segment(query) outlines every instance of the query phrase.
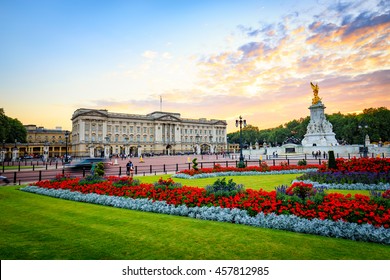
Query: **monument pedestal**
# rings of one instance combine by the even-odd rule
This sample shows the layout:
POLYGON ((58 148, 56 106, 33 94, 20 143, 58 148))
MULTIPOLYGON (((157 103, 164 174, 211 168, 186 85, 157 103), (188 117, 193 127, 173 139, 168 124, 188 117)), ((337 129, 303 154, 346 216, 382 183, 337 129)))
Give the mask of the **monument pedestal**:
POLYGON ((306 147, 311 146, 334 146, 338 144, 337 140, 335 138, 335 134, 332 130, 333 128, 332 124, 328 121, 326 119, 324 112, 325 107, 321 101, 318 102, 309 107, 310 111, 310 121, 307 128, 307 132, 304 137, 302 141, 302 146, 306 147))

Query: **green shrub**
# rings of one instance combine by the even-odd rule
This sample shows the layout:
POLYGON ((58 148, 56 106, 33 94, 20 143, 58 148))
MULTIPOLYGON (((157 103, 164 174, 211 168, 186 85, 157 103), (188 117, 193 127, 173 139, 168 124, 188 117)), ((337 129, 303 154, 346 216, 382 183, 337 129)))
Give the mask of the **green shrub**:
POLYGON ((113 181, 112 185, 119 188, 127 186, 136 186, 140 185, 140 180, 132 177, 122 177, 120 178, 119 178, 115 181, 113 181))
POLYGON ((104 168, 104 163, 102 162, 98 162, 95 167, 95 174, 99 176, 104 176, 105 173, 104 168))
POLYGON ((307 165, 307 161, 304 159, 300 160, 299 160, 297 164, 299 166, 306 166, 307 165))
POLYGON ((193 165, 192 166, 193 169, 197 171, 199 170, 197 166, 198 166, 197 159, 198 158, 194 158, 192 161, 193 165))
POLYGON ((238 168, 246 168, 246 165, 244 161, 239 161, 236 166, 238 168))
POLYGON ((245 192, 245 187, 241 184, 236 184, 231 178, 227 183, 225 178, 221 179, 219 179, 212 184, 214 185, 209 185, 205 187, 207 195, 215 194, 213 195, 216 197, 225 197, 234 196, 238 193, 242 193, 245 192))
POLYGON ((89 175, 79 181, 79 184, 82 185, 94 184, 104 182, 106 181, 106 179, 102 177, 95 174, 93 175, 89 175))

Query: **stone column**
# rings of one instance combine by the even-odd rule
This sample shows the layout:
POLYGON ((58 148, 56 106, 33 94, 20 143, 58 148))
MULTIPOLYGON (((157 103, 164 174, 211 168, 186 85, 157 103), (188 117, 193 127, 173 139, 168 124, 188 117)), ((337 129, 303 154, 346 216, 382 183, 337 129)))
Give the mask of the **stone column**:
POLYGON ((105 155, 104 153, 105 157, 105 158, 109 158, 110 154, 110 147, 111 146, 107 145, 105 147, 105 155))
POLYGON ((89 151, 90 149, 89 153, 91 158, 94 158, 95 157, 94 152, 94 146, 90 146, 92 147, 89 147, 89 151))

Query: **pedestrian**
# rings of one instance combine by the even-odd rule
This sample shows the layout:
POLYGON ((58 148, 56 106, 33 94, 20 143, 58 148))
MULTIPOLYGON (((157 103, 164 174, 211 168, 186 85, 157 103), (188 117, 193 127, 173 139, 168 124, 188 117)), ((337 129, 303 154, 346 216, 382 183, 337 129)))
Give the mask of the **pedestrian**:
POLYGON ((134 166, 131 160, 129 160, 129 161, 126 165, 126 174, 129 176, 133 177, 134 167, 134 166))

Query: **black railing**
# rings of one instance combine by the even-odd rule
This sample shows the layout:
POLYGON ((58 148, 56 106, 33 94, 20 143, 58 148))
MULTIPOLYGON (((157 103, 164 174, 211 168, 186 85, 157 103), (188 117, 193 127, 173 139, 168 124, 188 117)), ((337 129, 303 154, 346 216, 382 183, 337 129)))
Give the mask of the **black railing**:
MULTIPOLYGON (((47 180, 54 179, 59 174, 64 174, 76 177, 84 177, 90 174, 89 169, 75 170, 64 167, 61 161, 38 162, 32 161, 19 161, 17 162, 6 162, 1 166, 2 170, 2 175, 7 177, 13 184, 22 184, 34 182, 42 180, 47 180), (7 166, 12 166, 12 169, 4 168, 7 166)), ((270 166, 275 166, 283 164, 290 165, 296 165, 299 160, 305 159, 308 164, 321 164, 328 159, 321 157, 315 158, 310 155, 301 155, 301 157, 284 155, 277 157, 268 156, 268 157, 263 156, 262 160, 247 157, 244 163, 248 166, 260 166, 264 161, 270 166)), ((135 163, 134 175, 142 176, 151 175, 174 173, 192 168, 192 162, 186 163, 158 164, 135 163)), ((236 167, 240 159, 232 157, 216 157, 216 161, 200 161, 198 167, 203 168, 212 168, 217 164, 223 167, 236 167)), ((105 168, 105 176, 121 176, 126 174, 126 170, 124 166, 120 166, 110 165, 105 168)), ((348 154, 343 158, 351 158, 357 155, 348 154)), ((371 157, 376 157, 377 155, 372 154, 371 157)), ((381 157, 386 157, 383 153, 381 157)), ((199 160, 202 158, 199 155, 199 160)), ((338 157, 343 157, 339 155, 338 157)))

